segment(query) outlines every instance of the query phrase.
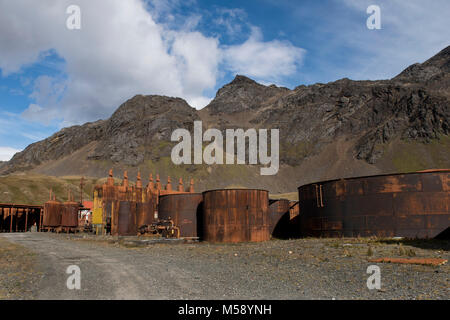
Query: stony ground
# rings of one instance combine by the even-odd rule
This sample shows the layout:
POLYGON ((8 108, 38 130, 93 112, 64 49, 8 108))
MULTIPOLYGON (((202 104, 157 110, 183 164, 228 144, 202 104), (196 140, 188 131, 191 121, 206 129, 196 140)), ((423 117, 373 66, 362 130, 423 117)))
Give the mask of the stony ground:
POLYGON ((275 240, 263 243, 228 244, 184 243, 180 241, 136 241, 137 238, 118 239, 87 236, 40 233, 0 234, 0 298, 5 299, 229 299, 450 299, 449 268, 448 263, 437 267, 415 265, 377 264, 381 269, 381 290, 369 290, 365 284, 369 275, 365 272, 370 264, 367 259, 381 257, 424 257, 450 259, 450 241, 421 241, 362 239, 321 239, 275 240), (78 265, 81 270, 81 290, 69 290, 66 285, 67 277, 66 270, 69 265, 78 265))
POLYGON ((37 268, 37 255, 30 250, 20 245, 7 241, 4 237, 0 237, 0 300, 7 299, 31 299, 36 296, 37 292, 33 292, 33 289, 37 289, 39 281, 42 275, 37 268))

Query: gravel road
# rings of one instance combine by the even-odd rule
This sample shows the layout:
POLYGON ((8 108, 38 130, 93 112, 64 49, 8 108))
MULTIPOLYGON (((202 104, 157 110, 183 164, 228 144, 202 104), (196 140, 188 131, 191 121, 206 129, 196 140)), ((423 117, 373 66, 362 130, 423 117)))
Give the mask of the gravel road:
POLYGON ((0 235, 6 241, 35 254, 36 260, 30 286, 32 294, 22 298, 41 299, 450 299, 449 273, 450 269, 448 264, 435 267, 415 265, 377 264, 381 269, 381 290, 369 290, 366 285, 369 276, 366 272, 369 265, 368 259, 379 257, 398 257, 403 255, 449 259, 449 241, 417 241, 405 242, 368 239, 320 239, 274 240, 262 243, 227 244, 185 243, 171 241, 141 245, 129 240, 100 239, 88 236, 40 233, 14 233, 0 235), (78 265, 81 271, 81 290, 69 290, 66 285, 67 277, 66 270, 69 265, 78 265))

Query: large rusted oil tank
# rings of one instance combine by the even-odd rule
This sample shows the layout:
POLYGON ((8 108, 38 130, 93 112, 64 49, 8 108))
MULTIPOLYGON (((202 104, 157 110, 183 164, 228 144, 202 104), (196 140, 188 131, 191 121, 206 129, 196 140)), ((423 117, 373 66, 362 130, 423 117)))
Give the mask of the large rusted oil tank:
POLYGON ((327 181, 302 186, 298 188, 301 209, 300 222, 301 235, 305 236, 326 237, 345 237, 368 236, 391 237, 395 236, 413 238, 433 238, 446 230, 450 225, 450 170, 429 170, 425 172, 373 176, 327 181))
POLYGON ((112 217, 114 209, 118 204, 117 199, 118 196, 116 190, 116 186, 110 184, 106 184, 102 186, 102 191, 101 196, 103 197, 102 202, 102 220, 105 225, 111 225, 112 221, 112 217))
POLYGON ((269 202, 270 231, 272 236, 278 238, 289 238, 290 234, 290 216, 289 212, 290 208, 290 204, 289 200, 285 199, 278 199, 274 200, 270 199, 269 202))
POLYGON ((154 220, 154 216, 156 209, 156 196, 150 192, 148 192, 144 189, 145 190, 138 190, 137 194, 136 207, 136 223, 138 228, 145 225, 149 225, 153 223, 155 219, 154 220), (141 201, 137 200, 141 199, 141 201))
POLYGON ((135 218, 136 220, 136 203, 133 201, 120 201, 117 209, 118 211, 118 218, 117 235, 122 236, 126 236, 137 235, 137 228, 135 218))
POLYGON ((61 225, 62 209, 62 204, 58 201, 54 200, 50 200, 45 203, 44 206, 43 223, 42 223, 44 227, 58 227, 61 225))
POLYGON ((188 194, 173 194, 161 196, 159 198, 158 213, 158 219, 169 219, 169 216, 174 222, 174 224, 180 228, 180 237, 199 237, 198 228, 199 223, 201 230, 202 208, 202 204, 203 198, 202 194, 190 193, 188 194))
POLYGON ((204 208, 203 213, 203 239, 210 242, 230 242, 234 243, 241 242, 256 242, 270 240, 270 221, 268 207, 268 190, 242 189, 223 189, 207 191, 203 193, 203 204, 204 208))
POLYGON ((65 202, 62 208, 61 225, 63 227, 70 228, 74 228, 78 227, 78 213, 79 205, 77 202, 71 201, 67 201, 69 202, 65 202))
POLYGON ((155 218, 155 213, 157 213, 157 209, 158 195, 150 192, 146 192, 146 196, 145 201, 143 204, 143 216, 140 217, 138 227, 144 225, 149 225, 153 223, 157 217, 157 215, 155 218))
POLYGON ((128 186, 128 181, 124 179, 123 185, 117 187, 117 192, 118 200, 113 202, 113 214, 111 220, 111 233, 114 235, 124 236, 137 235, 138 231, 136 223, 136 200, 133 194, 133 189, 128 186))

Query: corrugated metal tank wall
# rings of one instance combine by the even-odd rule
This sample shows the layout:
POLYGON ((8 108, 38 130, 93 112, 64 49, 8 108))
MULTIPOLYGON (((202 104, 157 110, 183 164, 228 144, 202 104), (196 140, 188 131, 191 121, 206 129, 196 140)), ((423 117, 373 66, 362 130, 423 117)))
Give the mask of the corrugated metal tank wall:
POLYGON ((180 228, 180 237, 199 237, 198 228, 198 223, 202 215, 202 206, 203 198, 202 194, 187 193, 185 194, 176 194, 160 196, 159 198, 158 213, 158 218, 167 220, 170 217, 174 222, 174 224, 180 228))
POLYGON ((43 225, 45 227, 58 227, 61 225, 62 209, 62 205, 59 201, 51 200, 44 204, 43 225))
POLYGON ((414 238, 433 238, 450 226, 450 170, 432 171, 403 174, 371 176, 328 181, 302 186, 298 188, 301 211, 300 220, 302 236, 327 237, 347 237, 368 236, 391 237, 396 236, 414 238))
POLYGON ((62 207, 61 226, 66 227, 74 228, 78 227, 78 213, 79 205, 77 202, 69 201, 70 202, 65 202, 63 206, 62 207))
POLYGON ((270 221, 268 209, 268 190, 239 189, 224 189, 207 191, 203 193, 203 204, 204 208, 203 215, 203 239, 210 242, 256 242, 270 240, 270 221))

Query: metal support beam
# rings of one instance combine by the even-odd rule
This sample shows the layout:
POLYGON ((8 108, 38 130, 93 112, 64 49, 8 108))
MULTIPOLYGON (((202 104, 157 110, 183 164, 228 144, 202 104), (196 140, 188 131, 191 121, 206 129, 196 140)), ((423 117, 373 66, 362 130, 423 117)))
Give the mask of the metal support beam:
POLYGON ((28 230, 28 213, 29 209, 25 209, 25 225, 24 232, 27 232, 28 230))
POLYGON ((12 233, 13 217, 13 205, 10 209, 10 233, 12 233))

